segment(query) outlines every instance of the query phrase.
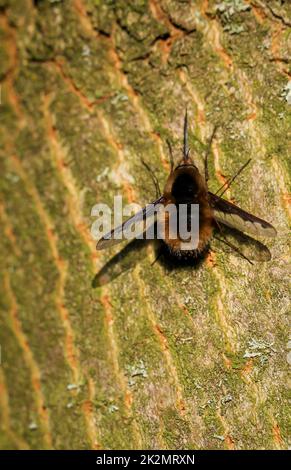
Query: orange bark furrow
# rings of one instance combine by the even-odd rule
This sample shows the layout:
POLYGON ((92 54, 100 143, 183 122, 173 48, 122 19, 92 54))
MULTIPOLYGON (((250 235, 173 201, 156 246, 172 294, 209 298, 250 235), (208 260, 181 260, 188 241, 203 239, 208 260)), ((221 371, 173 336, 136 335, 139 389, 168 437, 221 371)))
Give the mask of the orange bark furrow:
POLYGON ((229 427, 224 416, 221 413, 219 409, 217 412, 218 421, 219 420, 223 429, 224 442, 225 446, 228 450, 235 450, 235 442, 233 438, 230 433, 229 427))
POLYGON ((244 367, 243 368, 241 372, 242 376, 248 377, 251 372, 252 372, 253 368, 253 366, 254 362, 252 358, 246 362, 244 367))
POLYGON ((201 10, 202 17, 205 19, 207 25, 204 33, 208 41, 212 48, 220 58, 223 63, 227 69, 231 69, 233 65, 233 61, 231 57, 223 47, 221 43, 220 36, 220 32, 216 20, 208 17, 207 13, 208 5, 208 0, 202 1, 201 10))
POLYGON ((45 402, 45 398, 42 390, 41 381, 41 372, 30 348, 28 340, 22 328, 22 324, 18 316, 18 307, 17 302, 11 287, 10 278, 7 271, 4 275, 4 283, 6 292, 10 303, 9 316, 11 323, 12 330, 23 352, 24 359, 29 370, 30 370, 32 387, 34 391, 35 396, 34 396, 42 430, 44 442, 47 448, 52 448, 52 440, 49 417, 45 402))
MULTIPOLYGON (((56 166, 56 169, 67 192, 66 201, 71 221, 84 243, 89 249, 93 274, 96 270, 96 261, 98 257, 95 247, 95 243, 90 234, 87 226, 83 218, 82 207, 80 193, 78 186, 70 169, 66 164, 67 156, 67 152, 65 148, 59 141, 56 130, 53 125, 52 116, 49 109, 51 97, 45 95, 43 108, 47 133, 52 155, 56 166)), ((92 393, 94 393, 94 387, 89 383, 89 397, 83 408, 87 424, 87 431, 93 449, 101 447, 96 440, 97 432, 93 407, 87 404, 93 402, 92 393)))
MULTIPOLYGON (((67 152, 59 141, 56 130, 53 125, 51 113, 49 111, 50 97, 46 96, 44 102, 44 112, 48 135, 52 153, 54 158, 57 170, 65 187, 68 190, 67 201, 70 217, 74 226, 79 233, 85 244, 89 249, 91 254, 92 270, 95 274, 96 268, 96 262, 99 257, 95 247, 95 243, 90 234, 87 227, 84 223, 83 218, 80 194, 77 184, 69 167, 63 164, 67 158, 67 152)), ((102 303, 107 321, 107 334, 111 345, 111 349, 115 351, 114 360, 115 371, 121 384, 123 380, 123 375, 118 366, 118 356, 119 354, 113 326, 113 319, 108 316, 108 308, 109 302, 104 304, 104 298, 100 298, 102 303)), ((106 134, 107 130, 109 133, 109 125, 99 110, 98 115, 101 119, 104 127, 105 134, 109 142, 123 160, 123 155, 119 145, 110 134, 106 134)), ((132 404, 132 398, 129 391, 124 388, 125 404, 129 412, 132 404)), ((91 411, 91 431, 95 420, 92 407, 85 406, 87 416, 91 411)), ((126 185, 130 201, 133 197, 133 189, 128 185, 126 185)), ((140 439, 138 430, 136 430, 136 439, 140 444, 140 439)), ((96 444, 94 440, 94 448, 96 444)), ((91 387, 91 392, 94 390, 91 387)))
POLYGON ((65 338, 65 346, 66 356, 72 372, 73 376, 74 383, 78 384, 81 379, 81 371, 80 366, 78 362, 78 358, 79 354, 76 348, 74 341, 74 332, 70 320, 69 313, 63 302, 65 297, 65 289, 67 273, 67 264, 64 260, 59 258, 58 260, 55 260, 58 269, 59 275, 59 280, 58 285, 56 290, 57 294, 56 301, 58 310, 66 333, 65 338))
POLYGON ((225 436, 225 440, 226 446, 228 449, 229 450, 235 450, 235 443, 233 438, 228 434, 225 436))
POLYGON ((0 406, 1 426, 2 430, 6 433, 8 437, 15 445, 17 449, 21 450, 25 450, 29 449, 29 445, 20 437, 12 430, 11 425, 10 418, 10 414, 9 397, 5 379, 4 373, 2 368, 0 368, 0 406))
POLYGON ((173 379, 174 385, 176 389, 177 397, 176 406, 181 415, 185 414, 186 405, 185 404, 185 400, 183 394, 183 390, 179 380, 178 374, 169 348, 168 341, 160 326, 156 322, 156 321, 152 311, 150 316, 149 314, 152 325, 160 342, 161 348, 164 354, 169 372, 170 377, 173 379))
MULTIPOLYGON (((225 62, 225 58, 221 57, 225 64, 226 68, 230 69, 230 73, 234 74, 237 79, 240 86, 243 91, 244 100, 247 102, 248 108, 251 110, 246 119, 249 123, 249 134, 256 148, 256 153, 259 155, 265 153, 265 147, 261 139, 260 131, 256 127, 255 121, 257 117, 257 108, 248 79, 245 73, 236 66, 229 55, 230 60, 225 62)), ((252 379, 248 374, 241 374, 242 379, 247 383, 252 390, 255 398, 255 402, 253 410, 253 414, 255 415, 257 408, 263 401, 263 391, 252 379)), ((214 36, 216 47, 213 49, 221 56, 218 49, 221 42, 220 35, 220 29, 215 19, 210 22, 214 25, 215 37, 214 36)), ((218 313, 223 326, 224 320, 223 308, 220 304, 220 299, 218 297, 218 313)), ((279 179, 282 188, 284 188, 284 192, 287 192, 283 177, 279 179)), ((209 41, 210 46, 213 47, 209 38, 206 32, 206 37, 209 41)), ((228 337, 228 345, 231 352, 231 344, 228 337)), ((209 21, 206 14, 205 18, 209 21)), ((214 155, 215 153, 215 145, 214 147, 214 155)), ((276 171, 274 175, 277 175, 276 171)))
POLYGON ((91 37, 93 33, 96 37, 98 36, 98 32, 94 30, 93 26, 88 15, 86 8, 82 0, 73 0, 73 5, 81 21, 83 29, 90 35, 91 37))
MULTIPOLYGON (((247 361, 244 367, 240 372, 240 376, 243 381, 252 391, 253 396, 255 399, 255 401, 252 412, 252 418, 254 421, 257 420, 257 415, 256 411, 265 402, 267 398, 266 393, 263 387, 261 387, 259 383, 252 379, 251 375, 253 368, 254 361, 251 359, 247 361)), ((276 449, 283 449, 285 448, 283 440, 280 433, 280 429, 278 424, 275 419, 271 408, 267 410, 267 415, 271 423, 273 423, 272 427, 272 431, 274 443, 276 449)))
POLYGON ((279 23, 277 23, 274 27, 272 24, 272 31, 273 29, 271 47, 270 49, 272 57, 272 61, 274 62, 276 66, 278 71, 289 79, 291 78, 291 73, 287 70, 285 66, 287 66, 288 62, 285 63, 284 58, 283 60, 280 56, 280 47, 283 40, 282 37, 286 29, 279 23))
POLYGON ((176 40, 186 35, 186 32, 178 28, 173 24, 168 16, 164 11, 160 5, 158 0, 149 0, 149 7, 152 15, 154 19, 164 25, 168 29, 170 36, 167 40, 159 41, 158 43, 160 46, 164 63, 167 63, 170 54, 173 46, 176 40))
MULTIPOLYGON (((79 190, 77 189, 77 185, 69 168, 63 163, 66 159, 66 152, 59 142, 57 136, 56 130, 53 128, 51 116, 49 112, 49 99, 46 97, 45 106, 45 116, 47 124, 47 129, 50 140, 53 146, 52 150, 55 158, 57 169, 61 175, 64 186, 67 188, 69 195, 67 201, 70 215, 74 225, 79 232, 85 243, 90 249, 92 260, 92 269, 94 273, 97 267, 95 262, 98 258, 98 254, 96 250, 95 244, 83 222, 82 208, 80 202, 79 190)), ((125 403, 128 413, 131 413, 132 401, 132 397, 130 392, 126 387, 124 380, 122 371, 120 370, 118 360, 119 354, 113 326, 113 318, 110 316, 108 307, 110 303, 108 294, 100 299, 104 308, 107 325, 107 332, 113 353, 115 375, 119 377, 119 381, 122 385, 125 403), (109 301, 104 303, 104 298, 109 301)), ((108 122, 100 111, 97 112, 98 116, 103 127, 105 137, 107 138, 108 142, 117 153, 121 163, 125 160, 119 143, 117 143, 112 135, 108 122)), ((135 199, 134 190, 129 184, 122 179, 122 183, 126 191, 129 202, 131 202, 135 199)), ((140 434, 135 424, 136 441, 140 444, 140 434)), ((88 413, 91 409, 87 407, 86 409, 88 413)))
MULTIPOLYGON (((77 360, 78 354, 73 340, 74 336, 70 321, 68 312, 64 305, 64 296, 66 272, 66 266, 64 261, 59 255, 57 245, 57 238, 55 234, 55 228, 42 203, 39 195, 35 187, 28 177, 23 167, 21 162, 13 152, 12 146, 9 141, 7 145, 9 152, 12 156, 11 160, 19 176, 23 180, 27 190, 34 202, 38 214, 43 224, 52 255, 59 274, 59 281, 56 290, 56 296, 55 300, 58 313, 65 331, 65 339, 64 354, 71 370, 72 376, 75 381, 79 381, 81 376, 81 371, 77 360)), ((19 119, 19 125, 21 128, 21 123, 23 118, 23 114, 18 97, 14 90, 13 83, 16 72, 18 62, 17 53, 16 37, 13 29, 9 27, 6 17, 2 15, 2 19, 10 36, 10 40, 8 44, 8 49, 12 58, 12 63, 11 72, 4 78, 8 86, 8 96, 13 107, 19 119)))
MULTIPOLYGON (((269 21, 272 29, 273 30, 271 48, 272 59, 275 63, 279 72, 290 78, 291 76, 290 72, 284 67, 284 61, 280 57, 280 48, 281 38, 286 28, 281 22, 276 22, 274 25, 274 21, 270 21, 270 16, 266 13, 264 5, 256 5, 250 0, 244 0, 251 5, 251 10, 256 20, 259 24, 263 24, 269 21)), ((216 51, 220 56, 224 62, 228 67, 233 64, 231 57, 227 54, 228 58, 225 62, 225 52, 221 55, 222 48, 220 43, 219 36, 220 34, 217 28, 217 24, 213 21, 212 23, 215 30, 214 38, 215 38, 214 44, 216 44, 216 51)), ((202 11, 204 15, 205 19, 209 21, 205 13, 207 9, 208 5, 208 0, 203 2, 202 11)), ((255 118, 256 116, 253 111, 249 116, 255 118)), ((208 42, 212 42, 211 40, 208 42)))
MULTIPOLYGON (((232 61, 232 69, 231 73, 235 76, 239 84, 243 94, 243 98, 247 105, 249 112, 245 119, 249 122, 249 128, 248 128, 250 136, 254 145, 254 153, 257 155, 264 155, 266 151, 265 146, 262 140, 260 130, 255 122, 258 116, 258 111, 257 106, 255 100, 253 96, 252 89, 248 80, 246 73, 238 68, 232 61)), ((281 172, 274 174, 283 194, 287 194, 288 192, 286 182, 285 184, 284 179, 281 175, 281 172)), ((220 30, 218 24, 215 19, 210 22, 215 26, 217 40, 220 44, 220 30)), ((279 164, 277 161, 275 164, 273 159, 273 163, 279 169, 279 164)), ((290 216, 290 207, 287 207, 287 212, 290 216)), ((212 47, 211 40, 210 42, 210 47, 212 47)), ((215 153, 215 145, 214 147, 214 155, 215 153)), ((224 181, 221 180, 223 184, 224 181)), ((207 15, 206 18, 208 20, 207 15)), ((206 36, 207 39, 207 33, 206 36)))
POLYGON ((66 163, 68 159, 68 152, 64 145, 60 143, 56 128, 54 127, 52 115, 49 108, 52 96, 46 95, 43 101, 43 110, 48 141, 55 166, 62 182, 67 191, 66 202, 70 217, 73 224, 79 234, 85 245, 89 247, 91 255, 92 270, 95 271, 96 267, 95 262, 98 256, 95 249, 95 244, 91 236, 86 223, 85 223, 82 211, 82 199, 80 196, 80 191, 72 173, 69 167, 66 163))
POLYGON ((225 185, 225 188, 227 188, 225 192, 226 195, 228 195, 228 199, 232 201, 233 203, 233 198, 231 198, 231 190, 227 185, 228 178, 223 174, 220 164, 220 151, 218 145, 216 141, 215 140, 212 144, 212 149, 214 158, 214 162, 215 174, 217 178, 217 179, 221 185, 225 185))
POLYGON ((157 21, 161 23, 168 28, 171 35, 175 37, 182 36, 183 32, 174 26, 167 15, 162 8, 159 2, 159 0, 149 0, 149 7, 151 12, 153 16, 156 20, 157 21))
POLYGON ((16 257, 20 257, 21 252, 20 251, 17 240, 5 209, 4 202, 0 200, 0 219, 2 219, 4 227, 4 233, 11 245, 13 251, 16 256, 16 257))
MULTIPOLYGON (((258 109, 253 94, 252 89, 245 72, 239 69, 232 61, 232 69, 231 73, 234 74, 238 82, 243 93, 243 99, 246 101, 249 112, 245 119, 249 122, 249 133, 255 148, 253 152, 257 155, 264 155, 266 151, 265 146, 262 140, 260 130, 255 122, 258 116, 258 109)), ((274 174, 283 195, 288 193, 287 184, 285 183, 282 171, 274 172, 274 174)), ((211 22, 214 26, 216 31, 216 36, 218 43, 221 43, 219 26, 216 20, 212 20, 211 22)), ((273 159, 272 162, 276 169, 280 170, 279 162, 273 159)), ((284 204, 288 217, 290 217, 290 207, 288 204, 284 204)), ((209 21, 206 14, 205 18, 209 21)), ((209 45, 212 47, 211 40, 209 45)))
POLYGON ((141 120, 143 127, 153 141, 157 143, 158 148, 162 163, 165 169, 168 170, 169 166, 168 160, 165 156, 163 149, 162 142, 160 135, 152 129, 150 121, 146 111, 140 102, 140 98, 138 93, 130 84, 128 80, 127 76, 123 71, 122 66, 122 62, 117 52, 114 44, 113 37, 110 37, 111 45, 110 51, 113 63, 115 67, 118 72, 121 85, 122 85, 131 101, 141 120))
POLYGON ((119 351, 118 347, 117 342, 113 339, 115 335, 114 330, 114 319, 112 311, 112 306, 107 288, 103 288, 101 299, 100 299, 105 311, 105 317, 108 328, 110 332, 109 336, 110 344, 110 349, 112 357, 112 362, 113 368, 115 375, 118 379, 121 388, 124 395, 128 398, 124 401, 127 405, 132 403, 131 392, 127 388, 126 381, 125 377, 121 371, 119 365, 119 351))
POLYGON ((217 265, 215 268, 211 270, 215 277, 217 281, 219 287, 218 292, 215 299, 216 306, 215 310, 215 314, 216 320, 222 332, 224 338, 225 348, 226 352, 230 353, 234 353, 238 350, 237 343, 237 339, 236 334, 230 323, 226 313, 227 300, 227 296, 226 279, 221 270, 220 271, 217 265))
POLYGON ((71 323, 69 313, 64 304, 65 288, 67 269, 67 264, 60 256, 58 251, 56 231, 54 225, 46 211, 43 205, 39 195, 35 187, 26 174, 19 159, 14 155, 12 159, 15 169, 25 184, 28 193, 34 201, 35 207, 45 230, 49 246, 59 275, 59 279, 56 288, 56 292, 55 301, 58 314, 65 332, 64 354, 71 371, 73 381, 78 384, 81 380, 83 374, 78 360, 79 356, 79 352, 74 342, 74 332, 71 323))
POLYGON ((251 5, 257 7, 259 7, 269 19, 272 22, 280 23, 286 27, 290 27, 291 25, 291 21, 288 21, 289 19, 280 14, 278 11, 276 11, 268 1, 264 3, 260 0, 256 0, 256 1, 255 5, 253 1, 251 1, 251 5))
POLYGON ((244 0, 245 2, 251 6, 251 10, 254 16, 259 24, 264 24, 267 18, 267 16, 263 9, 258 5, 253 3, 252 0, 244 0))
POLYGON ((24 117, 21 108, 20 100, 15 92, 13 84, 15 78, 17 74, 18 64, 18 53, 16 35, 15 30, 9 24, 6 14, 2 13, 0 16, 0 26, 6 34, 6 38, 4 38, 4 42, 8 53, 10 63, 8 69, 5 74, 3 81, 7 87, 7 92, 11 106, 12 106, 19 120, 19 125, 22 125, 24 117))
POLYGON ((73 344, 73 332, 69 318, 69 314, 64 305, 64 292, 67 267, 65 261, 60 257, 57 246, 57 237, 55 228, 43 205, 39 195, 35 187, 28 177, 19 159, 14 155, 12 159, 13 164, 18 174, 23 181, 29 194, 34 202, 36 210, 42 222, 53 258, 59 274, 59 280, 56 291, 55 303, 64 327, 65 335, 65 356, 71 369, 74 380, 78 381, 81 374, 76 359, 78 355, 73 344))
MULTIPOLYGON (((122 150, 122 144, 116 141, 116 139, 113 134, 109 121, 105 118, 104 113, 98 110, 97 114, 99 119, 102 126, 103 132, 106 139, 108 143, 113 149, 116 153, 118 157, 118 161, 119 165, 126 165, 126 160, 124 154, 122 150)), ((138 200, 134 189, 129 182, 125 180, 124 175, 121 174, 120 177, 119 176, 118 168, 113 168, 113 171, 115 171, 116 177, 120 179, 120 184, 123 186, 128 202, 131 203, 138 200)))
POLYGON ((278 450, 284 449, 283 440, 281 434, 280 428, 277 422, 275 421, 274 420, 273 431, 273 435, 275 443, 277 443, 277 446, 276 446, 278 450))
MULTIPOLYGON (((241 372, 241 377, 244 382, 253 390, 253 396, 255 397, 255 401, 253 409, 253 420, 257 420, 257 416, 256 411, 265 402, 267 398, 265 390, 254 380, 252 379, 251 374, 253 362, 246 364, 245 368, 241 372)), ((272 428, 272 432, 274 444, 276 449, 281 450, 286 449, 284 442, 281 435, 279 426, 275 419, 274 414, 272 409, 267 409, 267 415, 271 424, 272 428)))
MULTIPOLYGON (((187 91, 193 100, 196 106, 197 110, 197 121, 202 141, 207 145, 207 139, 209 134, 208 127, 206 120, 205 104, 204 104, 203 100, 195 89, 193 85, 189 80, 187 75, 184 71, 180 70, 179 75, 180 80, 185 84, 187 91)), ((212 149, 214 157, 214 162, 215 174, 217 178, 221 185, 227 183, 227 178, 224 176, 220 166, 219 157, 219 147, 216 139, 212 144, 212 149)), ((228 188, 227 190, 229 193, 230 191, 228 188)))
MULTIPOLYGON (((109 56, 114 67, 118 74, 120 84, 124 89, 130 99, 142 122, 144 128, 151 138, 157 143, 163 166, 167 171, 169 168, 168 160, 164 155, 162 143, 160 135, 152 129, 149 118, 143 106, 141 105, 139 95, 129 83, 126 75, 122 69, 122 62, 116 50, 112 33, 110 37, 103 38, 109 45, 109 56)), ((76 9, 81 16, 83 25, 88 34, 90 34, 95 39, 99 38, 98 32, 95 31, 86 10, 85 6, 81 0, 75 0, 74 4, 76 9)))
MULTIPOLYGON (((249 122, 250 133, 257 144, 258 149, 261 151, 262 147, 259 134, 255 128, 253 121, 257 118, 257 108, 252 95, 251 89, 247 81, 245 74, 241 71, 236 69, 230 56, 229 55, 221 54, 222 48, 220 45, 220 32, 218 27, 212 20, 212 27, 215 26, 210 37, 214 42, 216 52, 226 66, 226 68, 236 74, 244 92, 244 98, 246 99, 250 112, 246 118, 249 122)), ((224 302, 219 293, 216 300, 216 304, 217 320, 223 333, 228 352, 234 353, 237 348, 235 346, 237 342, 235 333, 226 320, 224 302)), ((216 175, 223 185, 226 181, 226 177, 222 174, 219 163, 219 154, 217 142, 215 140, 212 147, 213 150, 216 175)), ((256 397, 256 403, 261 403, 261 392, 249 376, 247 382, 252 389, 255 397, 256 397)), ((213 271, 218 281, 223 298, 226 296, 223 294, 225 283, 225 279, 223 275, 222 278, 216 268, 213 271)), ((234 443, 232 438, 231 438, 226 431, 227 436, 224 441, 229 448, 234 448, 234 443)), ((227 429, 225 422, 223 427, 227 429)), ((242 380, 246 381, 245 375, 242 380)))
POLYGON ((142 443, 142 439, 140 429, 138 423, 134 417, 132 407, 133 401, 133 397, 131 392, 127 385, 127 381, 125 376, 119 365, 119 358, 120 354, 117 343, 115 339, 114 324, 114 318, 112 310, 112 306, 110 300, 108 289, 103 287, 102 290, 101 302, 104 308, 106 322, 107 324, 108 334, 110 345, 109 351, 111 352, 113 369, 121 391, 124 397, 124 401, 126 413, 127 417, 132 419, 133 432, 135 440, 135 448, 139 449, 143 448, 142 443))
POLYGON ((202 31, 211 48, 212 48, 221 59, 229 73, 235 76, 238 82, 243 93, 244 100, 247 104, 248 113, 245 119, 250 122, 254 121, 257 117, 258 112, 257 108, 246 74, 235 65, 232 58, 224 49, 221 44, 221 34, 220 27, 216 19, 209 19, 202 9, 202 13, 206 21, 206 25, 202 31))
MULTIPOLYGON (((171 351, 168 344, 168 341, 157 321, 154 312, 150 307, 146 309, 148 319, 149 319, 152 328, 160 344, 160 348, 163 353, 166 365, 169 372, 169 377, 172 381, 176 391, 176 407, 180 414, 184 416, 186 408, 185 403, 185 399, 183 395, 183 389, 180 383, 177 370, 173 359, 171 351)), ((140 291, 143 298, 146 298, 145 288, 145 284, 142 280, 142 276, 139 272, 140 267, 138 266, 135 271, 136 281, 140 287, 140 291)))
POLYGON ((96 394, 94 381, 90 377, 88 380, 88 399, 84 402, 82 406, 87 425, 87 430, 88 436, 90 440, 92 449, 97 449, 95 450, 101 449, 101 445, 97 439, 96 430, 97 427, 96 420, 93 408, 93 404, 95 399, 96 394))
POLYGON ((53 59, 55 60, 50 60, 42 62, 43 64, 52 65, 56 68, 65 84, 66 84, 71 93, 77 96, 83 107, 87 109, 89 112, 93 112, 95 106, 102 103, 111 97, 111 95, 106 95, 92 101, 89 99, 75 83, 71 76, 65 72, 64 67, 64 59, 53 59))
POLYGON ((206 257, 206 263, 209 268, 213 268, 217 266, 216 259, 216 257, 214 251, 210 250, 209 251, 206 257))
POLYGON ((204 143, 207 137, 206 130, 206 117, 203 100, 201 98, 198 93, 194 88, 193 84, 189 80, 186 73, 181 68, 179 71, 179 78, 185 86, 187 91, 193 100, 196 106, 197 111, 196 115, 197 115, 196 123, 197 121, 200 131, 200 135, 201 139, 204 143))
POLYGON ((289 181, 285 182, 285 173, 281 164, 280 163, 278 158, 273 158, 272 160, 272 164, 274 171, 274 175, 276 175, 276 181, 277 181, 280 192, 280 193, 282 204, 285 210, 285 212, 290 222, 291 216, 291 200, 290 195, 288 191, 289 181))

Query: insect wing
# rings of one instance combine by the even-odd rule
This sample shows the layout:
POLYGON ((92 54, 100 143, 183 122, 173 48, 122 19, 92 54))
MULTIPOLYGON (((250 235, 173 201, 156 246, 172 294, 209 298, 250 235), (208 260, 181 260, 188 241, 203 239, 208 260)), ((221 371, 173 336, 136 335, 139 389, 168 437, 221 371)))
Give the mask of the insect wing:
POLYGON ((245 258, 249 261, 266 262, 271 260, 271 254, 268 248, 264 244, 240 231, 226 226, 220 226, 223 235, 223 239, 219 239, 223 246, 224 246, 223 251, 226 251, 226 245, 230 246, 230 250, 233 255, 237 254, 245 258))
POLYGON ((276 229, 269 223, 247 212, 235 205, 210 192, 209 195, 210 204, 214 210, 214 216, 216 221, 230 227, 242 232, 246 232, 252 235, 264 237, 275 237, 277 234, 276 229))
POLYGON ((147 205, 133 216, 128 219, 122 224, 112 230, 103 236, 98 242, 96 248, 99 250, 105 249, 115 245, 126 239, 128 240, 136 238, 142 238, 145 231, 152 227, 155 222, 156 218, 156 209, 158 205, 163 203, 163 197, 161 197, 154 202, 147 205), (135 230, 133 233, 132 229, 134 225, 135 230))

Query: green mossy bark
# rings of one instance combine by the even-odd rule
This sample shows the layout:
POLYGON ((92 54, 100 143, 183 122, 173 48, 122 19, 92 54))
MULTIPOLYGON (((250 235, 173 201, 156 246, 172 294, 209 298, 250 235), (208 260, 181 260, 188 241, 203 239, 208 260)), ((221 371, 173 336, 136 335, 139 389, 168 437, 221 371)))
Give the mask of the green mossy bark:
POLYGON ((0 4, 0 74, 1 84, 0 129, 1 304, 0 331, 1 357, 0 380, 0 448, 213 449, 284 449, 288 447, 288 341, 287 316, 290 305, 287 235, 290 219, 290 155, 287 148, 291 113, 288 104, 291 11, 289 1, 183 1, 163 0, 107 1, 88 0, 56 1, 2 0, 0 4), (172 141, 176 159, 180 153, 183 116, 187 104, 190 120, 190 143, 194 159, 199 166, 214 124, 220 125, 210 164, 210 187, 214 191, 251 156, 252 163, 227 194, 239 204, 276 225, 279 238, 268 243, 274 259, 269 263, 252 265, 214 244, 214 252, 196 268, 171 266, 163 261, 150 265, 155 256, 153 247, 135 244, 95 255, 94 242, 90 237, 91 209, 96 202, 112 203, 116 193, 141 204, 154 200, 154 187, 141 159, 155 168, 162 187, 168 172, 166 138, 172 141), (100 269, 110 282, 100 287, 100 269), (119 251, 117 262, 108 262, 119 251))

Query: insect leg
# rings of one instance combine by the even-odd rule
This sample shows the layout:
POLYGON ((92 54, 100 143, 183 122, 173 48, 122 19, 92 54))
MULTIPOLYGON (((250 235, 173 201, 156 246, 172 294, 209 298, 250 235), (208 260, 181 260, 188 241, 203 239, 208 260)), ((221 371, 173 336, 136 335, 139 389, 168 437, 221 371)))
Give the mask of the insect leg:
POLYGON ((231 248, 236 252, 243 258, 248 261, 252 266, 253 264, 253 262, 248 258, 235 246, 227 240, 224 238, 222 238, 222 239, 215 236, 214 237, 215 239, 225 244, 231 248))
POLYGON ((156 196, 158 199, 161 195, 161 192, 158 179, 157 178, 154 172, 146 162, 142 159, 141 160, 142 164, 143 164, 150 174, 153 182, 155 186, 156 192, 156 196))
POLYGON ((221 239, 215 236, 213 237, 215 238, 219 241, 226 244, 227 245, 249 262, 252 266, 253 265, 252 261, 247 258, 237 247, 227 240, 223 233, 220 223, 216 220, 215 222, 220 232, 223 239, 221 239))
POLYGON ((212 144, 215 137, 216 132, 218 127, 219 126, 215 125, 212 132, 207 148, 204 160, 204 165, 205 181, 208 182, 209 178, 208 163, 208 159, 211 149, 212 144))
POLYGON ((250 158, 237 172, 237 173, 226 181, 218 190, 215 194, 218 195, 218 193, 222 190, 223 190, 219 197, 221 197, 230 186, 237 177, 246 167, 250 162, 251 160, 250 158))
POLYGON ((187 106, 186 108, 184 122, 184 136, 183 151, 184 159, 187 160, 188 158, 189 151, 188 148, 188 119, 187 106))
POLYGON ((172 148, 170 141, 167 139, 166 141, 169 149, 170 161, 171 173, 173 172, 174 168, 174 159, 173 155, 172 148))
POLYGON ((155 266, 154 265, 159 259, 163 253, 162 249, 160 248, 158 253, 155 259, 154 260, 151 264, 151 266, 155 266))

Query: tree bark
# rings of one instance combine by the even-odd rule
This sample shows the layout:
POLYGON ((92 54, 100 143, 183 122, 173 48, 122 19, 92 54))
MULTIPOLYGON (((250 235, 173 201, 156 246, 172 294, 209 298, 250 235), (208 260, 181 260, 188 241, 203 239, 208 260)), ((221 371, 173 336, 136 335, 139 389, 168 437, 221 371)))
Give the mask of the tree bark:
POLYGON ((192 449, 285 449, 288 445, 287 371, 288 352, 287 314, 290 310, 287 239, 290 216, 290 155, 288 161, 288 131, 290 127, 289 55, 291 11, 289 2, 253 0, 247 1, 100 0, 1 0, 0 32, 1 124, 1 307, 0 330, 1 356, 0 378, 1 448, 192 449), (215 191, 251 156, 252 162, 224 196, 277 227, 278 239, 267 243, 273 255, 272 262, 251 264, 216 243, 197 267, 175 266, 161 258, 153 265, 155 247, 138 243, 97 253, 90 233, 91 209, 98 201, 113 207, 113 196, 121 194, 126 202, 145 204, 155 199, 155 188, 142 160, 154 169, 162 187, 169 171, 166 139, 172 142, 176 161, 181 156, 183 117, 188 106, 191 155, 202 170, 204 152, 214 124, 219 126, 210 157, 210 190, 215 191))

